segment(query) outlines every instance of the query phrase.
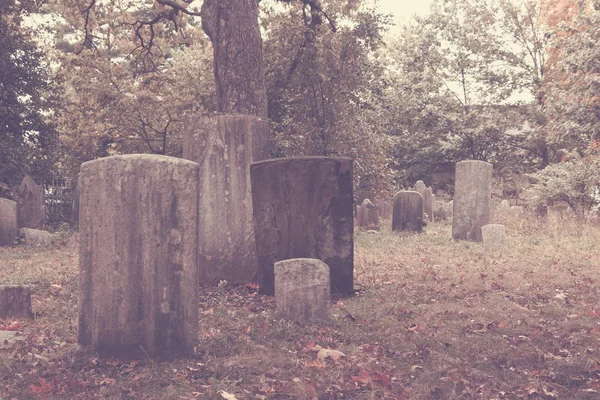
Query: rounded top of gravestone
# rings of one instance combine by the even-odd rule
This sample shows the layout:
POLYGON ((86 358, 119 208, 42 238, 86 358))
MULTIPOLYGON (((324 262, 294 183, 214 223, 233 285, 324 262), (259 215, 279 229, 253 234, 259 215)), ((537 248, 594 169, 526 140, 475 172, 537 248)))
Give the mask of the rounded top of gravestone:
POLYGON ((160 162, 183 166, 189 166, 194 167, 199 165, 195 162, 174 157, 162 155, 146 154, 131 154, 127 155, 118 155, 101 158, 85 162, 81 166, 81 171, 90 168, 104 164, 109 163, 109 164, 116 163, 134 164, 153 163, 160 162))
POLYGON ((12 200, 4 198, 0 198, 0 203, 2 203, 12 205, 16 207, 16 202, 12 200))
POLYGON ((395 201, 397 197, 402 195, 407 196, 417 196, 417 195, 422 198, 422 196, 419 192, 410 190, 408 191, 401 191, 397 192, 394 196, 394 201, 395 201))
POLYGON ((366 207, 370 208, 374 207, 374 204, 368 199, 364 199, 362 203, 362 206, 368 206, 366 207))

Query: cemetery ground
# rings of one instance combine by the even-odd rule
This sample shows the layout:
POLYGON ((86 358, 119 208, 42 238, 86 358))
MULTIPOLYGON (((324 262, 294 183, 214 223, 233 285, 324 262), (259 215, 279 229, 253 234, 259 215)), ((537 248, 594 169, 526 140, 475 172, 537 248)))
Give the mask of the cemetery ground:
POLYGON ((48 249, 0 248, 0 283, 32 285, 33 320, 0 321, 0 329, 18 331, 21 341, 0 343, 0 399, 82 399, 97 398, 166 399, 524 399, 596 399, 600 397, 600 304, 599 300, 600 224, 583 224, 550 216, 546 222, 531 219, 506 221, 511 247, 502 254, 488 254, 479 243, 452 240, 450 224, 430 224, 422 235, 393 234, 385 227, 380 234, 357 232, 355 244, 355 297, 334 300, 331 320, 322 324, 304 325, 275 318, 274 298, 259 296, 254 285, 235 287, 225 282, 200 288, 200 344, 197 356, 175 361, 105 359, 77 352, 77 328, 78 252, 76 235, 65 235, 59 243, 48 249))

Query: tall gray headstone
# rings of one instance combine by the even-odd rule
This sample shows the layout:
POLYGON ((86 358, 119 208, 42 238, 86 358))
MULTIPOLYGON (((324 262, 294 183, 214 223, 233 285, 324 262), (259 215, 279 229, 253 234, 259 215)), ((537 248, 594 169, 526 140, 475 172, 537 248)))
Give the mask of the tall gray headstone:
POLYGON ((200 164, 199 187, 199 246, 200 282, 211 282, 221 278, 239 284, 247 283, 256 277, 258 270, 254 229, 252 215, 252 200, 249 167, 250 163, 268 158, 270 149, 268 120, 249 115, 218 115, 214 116, 195 116, 189 119, 186 124, 183 147, 183 158, 200 164))
POLYGON ((453 208, 453 214, 452 235, 454 239, 475 241, 482 242, 481 227, 490 223, 490 210, 493 166, 487 162, 472 160, 458 162, 456 165, 455 178, 455 188, 453 208))
POLYGON ((17 206, 17 224, 19 228, 42 228, 45 222, 45 210, 43 188, 35 183, 29 175, 26 175, 19 186, 14 187, 12 190, 17 206))
POLYGON ((104 158, 84 163, 81 167, 80 209, 79 292, 79 318, 78 341, 81 346, 103 356, 124 358, 149 356, 168 357, 192 353, 198 339, 198 230, 206 230, 211 228, 198 225, 198 164, 187 160, 157 155, 125 155, 104 158))

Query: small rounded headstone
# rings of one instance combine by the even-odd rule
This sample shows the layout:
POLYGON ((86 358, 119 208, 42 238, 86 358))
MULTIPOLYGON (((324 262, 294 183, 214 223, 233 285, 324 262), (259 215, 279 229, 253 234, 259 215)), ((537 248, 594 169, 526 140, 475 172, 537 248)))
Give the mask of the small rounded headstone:
POLYGON ((15 285, 11 286, 0 286, 0 319, 13 318, 31 318, 33 315, 31 307, 31 288, 28 286, 22 286, 15 285))
POLYGON ((505 250, 508 246, 508 241, 505 226, 500 224, 489 224, 481 227, 483 243, 484 247, 488 250, 495 251, 501 251, 505 250))
POLYGON ((277 261, 274 266, 275 280, 275 299, 278 317, 288 319, 300 321, 307 321, 327 318, 329 313, 330 293, 330 269, 322 260, 303 258, 277 261))

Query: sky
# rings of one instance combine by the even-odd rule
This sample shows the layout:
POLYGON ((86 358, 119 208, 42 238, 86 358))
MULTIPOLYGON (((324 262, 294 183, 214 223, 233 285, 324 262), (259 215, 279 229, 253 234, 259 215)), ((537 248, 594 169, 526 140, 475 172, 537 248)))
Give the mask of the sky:
MULTIPOLYGON (((429 11, 431 0, 379 0, 378 4, 380 11, 390 14, 393 14, 394 18, 394 22, 398 25, 408 20, 413 14, 424 15, 429 11)), ((393 30, 398 28, 392 28, 393 30)))

